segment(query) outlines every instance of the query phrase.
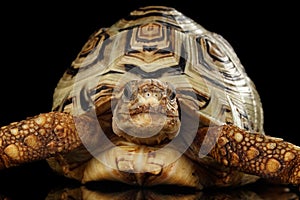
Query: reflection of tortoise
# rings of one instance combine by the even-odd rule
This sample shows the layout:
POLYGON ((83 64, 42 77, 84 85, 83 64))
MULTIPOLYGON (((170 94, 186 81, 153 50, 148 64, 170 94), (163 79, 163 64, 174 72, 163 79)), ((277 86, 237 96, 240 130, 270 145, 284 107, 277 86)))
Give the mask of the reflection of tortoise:
POLYGON ((5 168, 46 158, 52 168, 65 176, 79 180, 83 183, 94 181, 109 180, 141 185, 173 184, 198 188, 210 186, 224 186, 241 185, 255 181, 260 177, 279 183, 299 185, 300 179, 300 148, 281 139, 263 135, 263 113, 259 97, 254 85, 248 77, 230 45, 220 36, 205 29, 172 8, 151 6, 138 9, 109 28, 103 28, 93 34, 76 59, 60 80, 54 94, 53 111, 35 116, 22 121, 10 124, 0 129, 0 168, 5 168))

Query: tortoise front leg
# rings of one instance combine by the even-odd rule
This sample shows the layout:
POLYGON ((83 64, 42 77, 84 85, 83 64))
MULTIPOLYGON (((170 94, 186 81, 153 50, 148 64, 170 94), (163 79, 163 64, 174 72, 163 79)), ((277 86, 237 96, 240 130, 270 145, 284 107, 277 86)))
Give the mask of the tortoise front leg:
MULTIPOLYGON (((213 140, 203 145, 211 145, 210 142, 215 142, 215 144, 209 154, 219 162, 226 166, 230 166, 236 168, 240 171, 266 178, 279 183, 298 185, 300 184, 300 148, 292 143, 287 142, 282 139, 268 136, 256 133, 251 133, 234 126, 228 125, 217 127, 211 127, 206 130, 203 129, 198 131, 207 131, 207 134, 217 136, 215 140, 213 140)), ((204 141, 199 136, 203 137, 203 134, 197 134, 200 135, 195 139, 200 142, 204 141)))
POLYGON ((35 116, 19 122, 15 122, 0 128, 0 169, 6 168, 42 159, 48 158, 58 153, 63 153, 71 151, 80 145, 81 143, 80 139, 76 131, 74 120, 70 114, 54 112, 50 112, 35 116))

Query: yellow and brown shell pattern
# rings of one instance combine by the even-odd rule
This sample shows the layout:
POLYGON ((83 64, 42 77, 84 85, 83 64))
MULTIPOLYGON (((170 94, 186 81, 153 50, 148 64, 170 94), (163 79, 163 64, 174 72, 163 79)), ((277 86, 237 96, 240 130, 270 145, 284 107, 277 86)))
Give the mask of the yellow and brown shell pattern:
MULTIPOLYGON (((93 82, 94 90, 92 98, 99 114, 105 112, 108 106, 102 106, 112 98, 114 91, 127 81, 132 79, 158 79, 170 83, 175 87, 178 98, 181 102, 207 120, 203 120, 202 124, 211 121, 215 123, 230 123, 244 129, 263 133, 263 113, 259 97, 254 85, 245 72, 244 68, 230 45, 220 35, 208 31, 194 21, 172 8, 155 6, 150 6, 134 10, 130 15, 108 28, 102 28, 93 34, 91 36, 75 60, 62 77, 55 91, 54 96, 53 110, 58 111, 72 112, 74 104, 74 84, 79 89, 87 89, 87 82, 93 82)), ((81 107, 87 107, 86 103, 82 103, 81 107)))

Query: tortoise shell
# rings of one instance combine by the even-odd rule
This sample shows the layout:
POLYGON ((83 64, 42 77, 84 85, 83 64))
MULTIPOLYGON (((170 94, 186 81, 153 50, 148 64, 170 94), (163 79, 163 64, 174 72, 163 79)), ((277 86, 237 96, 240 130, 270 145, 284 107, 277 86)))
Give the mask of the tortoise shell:
MULTIPOLYGON (((179 99, 191 109, 195 109, 201 116, 217 123, 230 123, 244 129, 263 133, 263 111, 259 96, 253 83, 247 75, 243 66, 230 45, 224 38, 217 34, 209 31, 173 8, 157 6, 150 6, 138 9, 130 13, 131 14, 108 28, 102 28, 92 34, 73 63, 67 70, 57 85, 54 95, 53 110, 58 111, 73 112, 75 95, 83 90, 94 90, 92 96, 98 115, 105 112, 108 107, 102 106, 112 98, 115 88, 120 86, 130 79, 157 79, 171 83, 175 87, 179 99), (93 81, 93 86, 86 86, 93 81)), ((81 102, 81 107, 88 106, 81 102)))
MULTIPOLYGON (((247 75, 244 68, 230 45, 224 38, 217 34, 209 31, 173 8, 158 6, 149 6, 135 10, 128 16, 108 28, 101 28, 92 34, 72 64, 63 75, 56 88, 54 95, 53 110, 79 115, 92 109, 97 117, 104 132, 112 132, 111 127, 112 109, 114 100, 123 89, 127 83, 133 80, 154 79, 169 83, 175 88, 177 98, 180 103, 182 121, 186 128, 181 127, 182 134, 188 134, 188 144, 181 148, 181 152, 186 151, 199 128, 223 124, 232 124, 243 129, 263 133, 263 113, 259 96, 252 81, 247 75)), ((87 161, 90 157, 83 150, 72 152, 72 156, 67 155, 64 159, 76 164, 87 161), (72 160, 75 154, 76 161, 72 160)), ((54 158, 47 159, 54 170, 61 171, 61 165, 54 158)), ((207 154, 211 147, 202 150, 202 154, 207 154)), ((90 140, 83 141, 85 147, 90 145, 90 140)), ((90 151, 93 156, 98 156, 90 151)), ((175 156, 173 161, 178 158, 175 156)), ((130 140, 134 141, 131 136, 130 140)))

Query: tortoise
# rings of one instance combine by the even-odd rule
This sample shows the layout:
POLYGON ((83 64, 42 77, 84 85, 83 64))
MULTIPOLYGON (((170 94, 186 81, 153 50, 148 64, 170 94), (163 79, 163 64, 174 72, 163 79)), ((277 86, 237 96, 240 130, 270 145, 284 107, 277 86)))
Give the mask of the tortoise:
POLYGON ((120 20, 108 28, 101 28, 92 34, 75 59, 59 81, 54 92, 52 110, 0 128, 0 169, 3 169, 45 159, 54 171, 71 179, 79 180, 82 184, 100 181, 115 181, 137 186, 175 185, 196 188, 239 186, 254 182, 261 178, 273 183, 287 184, 299 186, 300 180, 300 148, 292 143, 265 134, 263 128, 263 111, 259 95, 253 83, 230 44, 219 34, 209 31, 172 7, 158 6, 146 6, 132 11, 127 17, 120 20))

